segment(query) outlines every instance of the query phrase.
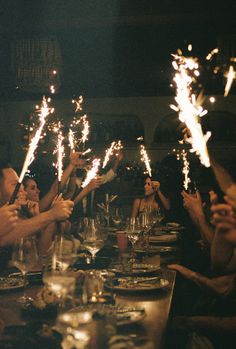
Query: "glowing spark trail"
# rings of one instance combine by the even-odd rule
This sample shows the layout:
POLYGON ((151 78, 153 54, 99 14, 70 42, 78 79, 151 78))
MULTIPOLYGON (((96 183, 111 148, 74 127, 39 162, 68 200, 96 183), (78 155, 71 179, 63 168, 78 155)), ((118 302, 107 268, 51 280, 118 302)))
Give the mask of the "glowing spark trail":
POLYGON ((44 96, 41 104, 41 108, 39 110, 39 126, 31 140, 26 156, 21 173, 19 179, 18 183, 10 200, 10 203, 13 203, 15 200, 21 184, 28 169, 28 168, 33 161, 34 159, 34 154, 37 148, 40 139, 41 139, 44 126, 46 122, 46 119, 48 115, 54 112, 54 108, 49 108, 47 102, 50 102, 50 99, 46 100, 46 99, 44 96))
POLYGON ((80 122, 82 122, 83 126, 82 132, 82 136, 79 142, 79 144, 81 143, 85 143, 88 139, 89 131, 89 127, 90 129, 89 123, 87 119, 87 116, 85 115, 80 118, 80 122))
POLYGON ((210 167, 210 164, 208 152, 206 144, 211 134, 212 133, 208 132, 204 136, 201 126, 199 122, 199 118, 207 113, 207 110, 204 110, 202 106, 197 103, 196 95, 191 92, 192 88, 191 84, 197 80, 192 75, 198 69, 198 65, 197 60, 191 57, 187 58, 183 56, 173 55, 175 59, 173 62, 173 68, 177 71, 173 79, 176 85, 176 94, 175 101, 177 102, 177 106, 171 106, 172 109, 176 110, 178 109, 180 121, 185 123, 190 133, 190 137, 186 140, 192 145, 192 152, 196 152, 200 159, 201 163, 207 167, 210 167))
POLYGON ((182 150, 181 154, 183 162, 183 168, 182 172, 184 175, 184 186, 185 190, 188 190, 188 186, 190 182, 191 184, 191 179, 188 177, 190 168, 189 167, 189 163, 187 159, 187 152, 184 150, 182 150))
POLYGON ((53 153, 57 155, 57 162, 53 164, 55 166, 57 170, 58 184, 58 193, 62 192, 61 191, 60 184, 61 186, 61 181, 63 173, 63 159, 65 155, 64 151, 64 147, 63 142, 64 138, 62 134, 61 128, 61 124, 62 123, 58 122, 58 125, 54 127, 54 132, 57 133, 57 140, 56 147, 53 153))
POLYGON ((219 53, 219 49, 217 48, 215 48, 209 53, 208 54, 206 57, 207 58, 205 59, 210 61, 215 54, 219 53))
POLYGON ((72 103, 76 104, 76 108, 75 113, 82 110, 83 97, 81 95, 78 100, 72 100, 72 103))
POLYGON ((99 158, 95 158, 92 162, 92 166, 90 170, 87 173, 87 175, 84 181, 81 186, 83 188, 89 184, 91 180, 95 178, 98 172, 100 165, 101 160, 99 158))
POLYGON ((146 167, 146 169, 150 177, 152 176, 150 164, 150 159, 149 159, 145 148, 144 145, 140 145, 140 149, 141 161, 144 162, 144 163, 146 167))
POLYGON ((235 78, 236 77, 236 73, 232 65, 229 68, 229 70, 227 74, 226 75, 227 80, 224 93, 224 97, 226 97, 228 94, 232 85, 233 81, 235 78))
POLYGON ((116 143, 114 140, 111 144, 111 146, 107 149, 105 151, 105 155, 103 163, 102 168, 106 168, 105 167, 107 164, 111 156, 113 155, 114 149, 116 143))
POLYGON ((75 137, 74 133, 71 128, 69 130, 68 137, 70 149, 73 151, 75 151, 75 146, 76 142, 75 141, 75 137))

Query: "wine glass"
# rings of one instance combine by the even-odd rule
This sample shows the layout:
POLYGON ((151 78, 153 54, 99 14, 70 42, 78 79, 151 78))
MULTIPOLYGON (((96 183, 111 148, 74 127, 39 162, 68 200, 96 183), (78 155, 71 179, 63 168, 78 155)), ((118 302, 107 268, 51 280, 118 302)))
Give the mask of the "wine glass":
POLYGON ((15 244, 13 248, 12 259, 13 264, 21 271, 24 281, 24 291, 23 296, 17 299, 17 301, 24 304, 28 301, 32 300, 30 297, 26 296, 26 284, 27 278, 26 280, 27 272, 29 271, 34 267, 36 266, 39 260, 36 244, 35 237, 26 237, 24 238, 20 238, 20 240, 16 243, 15 244))
POLYGON ((119 228, 122 222, 122 217, 119 211, 119 208, 117 208, 116 207, 115 212, 114 216, 113 214, 111 218, 113 223, 115 227, 119 228))
POLYGON ((139 218, 135 218, 133 217, 129 219, 128 224, 125 230, 128 238, 131 243, 132 247, 131 254, 132 256, 131 260, 135 259, 134 258, 134 247, 140 236, 141 228, 139 218))
POLYGON ((156 212, 157 221, 160 225, 161 221, 165 218, 164 210, 163 209, 159 207, 156 212))
POLYGON ((69 235, 58 235, 55 239, 53 245, 53 261, 55 265, 54 268, 55 269, 59 271, 63 272, 69 269, 69 267, 73 265, 75 262, 77 258, 77 248, 73 238, 69 235))
POLYGON ((84 237, 83 246, 91 253, 93 264, 95 261, 95 256, 98 251, 102 248, 104 244, 104 240, 102 239, 102 235, 100 230, 96 228, 94 219, 91 219, 89 225, 85 231, 84 233, 84 237))

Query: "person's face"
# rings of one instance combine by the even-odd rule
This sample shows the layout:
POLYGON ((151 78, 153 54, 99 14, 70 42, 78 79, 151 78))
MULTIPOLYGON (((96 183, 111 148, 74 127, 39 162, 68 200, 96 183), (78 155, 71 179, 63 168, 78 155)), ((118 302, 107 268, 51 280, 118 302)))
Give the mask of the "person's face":
MULTIPOLYGON (((3 205, 7 203, 10 199, 15 189, 16 184, 17 184, 19 179, 15 171, 11 168, 2 169, 3 177, 0 181, 0 204, 3 205)), ((24 192, 24 191, 22 184, 19 190, 18 195, 24 192)))
POLYGON ((152 186, 152 182, 150 178, 147 178, 145 181, 144 189, 145 193, 145 196, 149 196, 155 193, 152 186))
POLYGON ((27 194, 27 199, 30 199, 28 200, 39 202, 39 195, 40 191, 37 186, 37 183, 32 179, 28 179, 28 180, 25 186, 25 190, 27 194))

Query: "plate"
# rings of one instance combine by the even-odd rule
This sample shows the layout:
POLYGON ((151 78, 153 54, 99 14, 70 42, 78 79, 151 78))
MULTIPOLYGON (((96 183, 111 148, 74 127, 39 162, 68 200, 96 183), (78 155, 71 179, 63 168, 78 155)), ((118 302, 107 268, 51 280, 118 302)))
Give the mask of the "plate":
POLYGON ((23 278, 19 277, 0 277, 0 291, 4 291, 15 290, 20 289, 24 287, 24 282, 23 278))
POLYGON ((110 305, 106 304, 104 305, 98 304, 94 304, 92 305, 83 305, 73 309, 72 308, 73 314, 77 309, 79 313, 84 312, 88 312, 88 311, 93 313, 93 317, 94 319, 98 319, 104 316, 106 316, 106 314, 110 315, 114 313, 116 316, 116 325, 118 326, 122 326, 131 324, 139 322, 146 316, 145 309, 141 308, 134 307, 130 307, 118 305, 110 305))
POLYGON ((140 275, 150 273, 158 272, 160 269, 160 267, 152 264, 136 263, 134 263, 132 267, 132 270, 124 270, 122 265, 118 265, 113 267, 114 268, 109 268, 109 272, 110 271, 116 274, 125 275, 131 275, 135 276, 136 275, 140 275))
POLYGON ((150 245, 148 249, 148 250, 141 249, 136 249, 135 252, 138 253, 144 253, 149 255, 153 254, 152 255, 163 253, 171 253, 176 252, 176 248, 171 246, 160 246, 150 245))
POLYGON ((177 234, 166 234, 164 235, 151 236, 149 237, 149 241, 150 243, 167 242, 176 242, 177 240, 177 234))
POLYGON ((169 285, 169 281, 165 279, 161 278, 126 278, 128 279, 122 278, 124 279, 117 279, 113 281, 113 284, 111 284, 105 285, 109 288, 111 288, 116 291, 128 292, 130 293, 135 292, 139 292, 154 291, 165 288, 169 285))

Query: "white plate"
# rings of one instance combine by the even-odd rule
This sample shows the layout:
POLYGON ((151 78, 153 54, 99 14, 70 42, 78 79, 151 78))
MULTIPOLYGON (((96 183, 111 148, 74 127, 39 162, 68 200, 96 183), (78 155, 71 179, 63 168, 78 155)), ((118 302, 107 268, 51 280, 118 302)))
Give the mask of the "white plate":
POLYGON ((24 287, 24 282, 23 278, 13 277, 0 277, 0 291, 4 291, 20 289, 24 287))
POLYGON ((176 242, 177 240, 177 235, 175 234, 167 234, 163 235, 151 236, 149 237, 149 241, 150 243, 167 242, 176 242))
POLYGON ((74 314, 78 309, 78 313, 85 312, 92 312, 94 315, 97 311, 97 313, 102 315, 106 315, 106 312, 110 313, 113 312, 116 314, 116 325, 119 326, 130 325, 128 324, 136 323, 140 321, 144 318, 146 314, 144 309, 134 307, 130 307, 111 305, 103 304, 105 305, 97 304, 89 304, 91 305, 86 305, 80 306, 71 310, 74 314))
POLYGON ((160 267, 152 264, 136 263, 134 263, 133 266, 132 270, 123 270, 121 265, 109 269, 110 271, 116 274, 127 275, 137 275, 149 273, 156 272, 160 270, 160 267))
POLYGON ((107 287, 112 289, 116 291, 128 292, 130 293, 134 292, 138 292, 153 291, 165 288, 169 285, 169 281, 165 279, 160 278, 155 281, 149 281, 148 278, 143 278, 143 282, 142 280, 138 280, 138 283, 135 283, 136 280, 124 282, 121 284, 110 286, 108 285, 107 287))

